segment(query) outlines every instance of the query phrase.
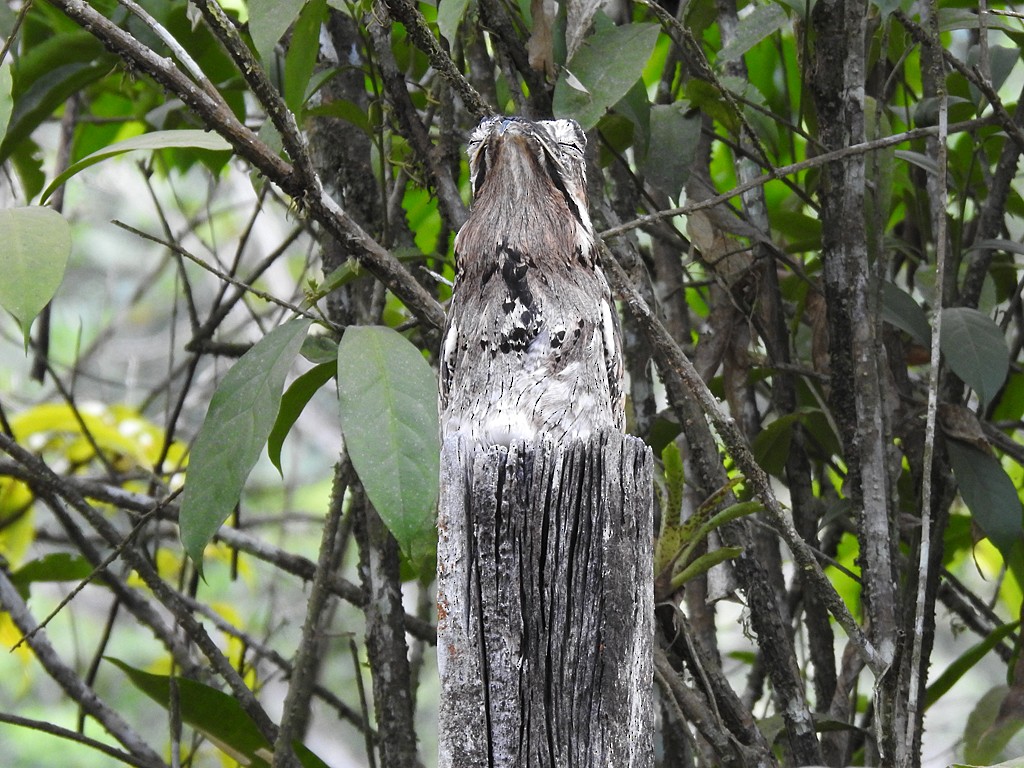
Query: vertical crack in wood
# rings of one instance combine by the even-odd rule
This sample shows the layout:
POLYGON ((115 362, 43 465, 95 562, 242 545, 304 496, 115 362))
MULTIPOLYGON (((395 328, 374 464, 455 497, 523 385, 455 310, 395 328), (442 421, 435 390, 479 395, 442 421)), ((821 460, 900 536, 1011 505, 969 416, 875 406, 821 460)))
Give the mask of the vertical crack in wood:
POLYGON ((442 688, 439 759, 440 768, 557 768, 649 768, 653 763, 653 679, 652 462, 650 451, 640 440, 604 432, 585 442, 560 447, 550 443, 481 448, 453 439, 445 442, 442 459, 442 496, 439 511, 438 643, 442 688))

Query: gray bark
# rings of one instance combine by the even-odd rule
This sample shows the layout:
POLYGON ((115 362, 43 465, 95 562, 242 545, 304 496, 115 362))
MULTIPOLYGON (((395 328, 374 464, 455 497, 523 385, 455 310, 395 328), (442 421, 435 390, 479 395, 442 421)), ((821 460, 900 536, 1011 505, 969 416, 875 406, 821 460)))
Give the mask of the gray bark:
POLYGON ((438 559, 438 653, 441 681, 439 767, 444 768, 579 766, 586 768, 648 768, 653 765, 653 673, 652 456, 642 440, 607 431, 584 443, 559 446, 551 442, 477 448, 463 439, 450 438, 443 444, 438 559))

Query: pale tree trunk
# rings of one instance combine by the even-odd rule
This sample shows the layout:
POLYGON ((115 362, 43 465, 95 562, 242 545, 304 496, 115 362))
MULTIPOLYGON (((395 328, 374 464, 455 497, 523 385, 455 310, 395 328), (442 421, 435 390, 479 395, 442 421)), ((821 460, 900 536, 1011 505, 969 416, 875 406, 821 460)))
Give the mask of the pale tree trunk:
POLYGON ((438 655, 442 688, 439 729, 439 767, 444 768, 575 766, 582 768, 648 768, 653 765, 653 682, 652 456, 643 441, 616 433, 603 433, 586 442, 559 447, 550 442, 483 448, 452 437, 443 446, 438 558, 438 655))

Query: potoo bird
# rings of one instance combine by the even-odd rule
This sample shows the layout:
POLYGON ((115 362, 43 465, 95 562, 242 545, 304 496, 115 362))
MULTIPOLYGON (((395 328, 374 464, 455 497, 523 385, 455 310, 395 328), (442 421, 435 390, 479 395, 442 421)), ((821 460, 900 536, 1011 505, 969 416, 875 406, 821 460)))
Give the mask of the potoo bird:
POLYGON ((440 385, 441 436, 463 434, 479 444, 507 444, 513 440, 533 440, 547 436, 556 441, 582 440, 599 429, 624 429, 622 347, 617 316, 608 284, 597 262, 595 236, 588 210, 584 156, 586 136, 574 120, 530 121, 518 118, 485 118, 471 135, 468 150, 473 201, 470 216, 455 238, 456 277, 442 345, 440 385))

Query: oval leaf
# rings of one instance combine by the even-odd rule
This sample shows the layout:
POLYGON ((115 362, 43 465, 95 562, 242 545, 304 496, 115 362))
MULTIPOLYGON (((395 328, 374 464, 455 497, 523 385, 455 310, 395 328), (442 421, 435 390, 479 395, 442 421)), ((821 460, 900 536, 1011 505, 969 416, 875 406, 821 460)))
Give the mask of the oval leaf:
POLYGON ((432 555, 435 537, 433 515, 438 493, 440 454, 435 374, 421 354, 405 337, 388 327, 348 327, 338 349, 338 383, 342 430, 349 455, 370 500, 406 554, 417 568, 432 555))
POLYGON ((660 26, 652 23, 636 23, 602 30, 590 37, 572 58, 567 67, 577 80, 571 86, 564 72, 556 85, 553 106, 555 116, 575 118, 585 131, 593 128, 608 109, 624 97, 641 75, 657 41, 660 26))
POLYGON ((62 282, 71 248, 70 227, 62 215, 49 208, 35 206, 0 210, 0 274, 4 275, 0 283, 0 305, 14 315, 21 327, 27 344, 30 326, 34 318, 48 303, 62 282))
POLYGON ((974 520, 1003 555, 1004 559, 1009 560, 1015 543, 1020 539, 1022 530, 1022 507, 1014 484, 996 458, 970 445, 954 440, 946 440, 948 456, 963 499, 972 514, 974 520))
POLYGON ((311 321, 302 317, 292 320, 271 331, 237 361, 217 388, 190 455, 179 518, 180 536, 187 553, 201 571, 203 550, 238 502, 245 481, 259 457, 278 415, 285 378, 302 344, 311 321))
POLYGON ((217 134, 195 129, 151 132, 130 138, 103 148, 72 164, 49 184, 42 194, 41 201, 45 203, 56 190, 70 178, 84 169, 111 157, 131 151, 142 150, 153 150, 169 148, 189 148, 216 151, 230 150, 231 146, 226 140, 217 134))
POLYGON ((969 307, 956 307, 942 310, 942 335, 940 341, 941 351, 953 372, 975 391, 984 403, 990 402, 1004 382, 1009 368, 1009 355, 1002 331, 987 315, 969 307))
POLYGON ((284 93, 286 104, 294 113, 298 114, 305 100, 319 52, 319 38, 321 26, 327 11, 326 0, 307 0, 302 9, 293 27, 285 64, 284 81, 284 93))

